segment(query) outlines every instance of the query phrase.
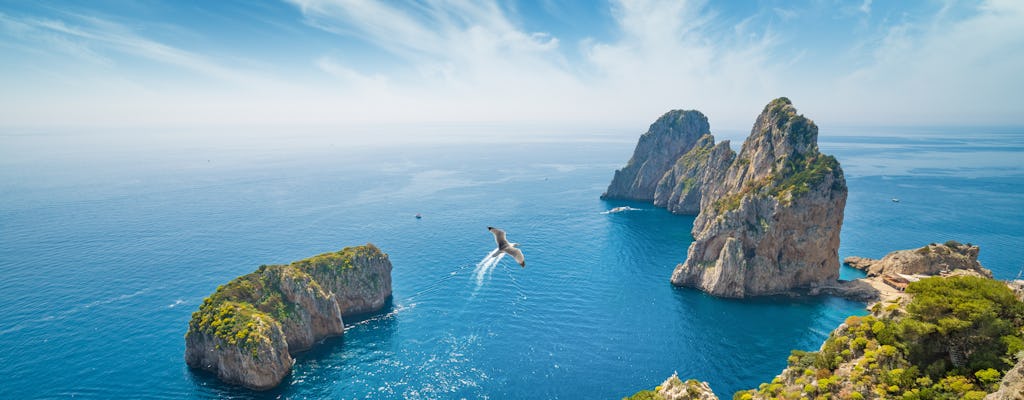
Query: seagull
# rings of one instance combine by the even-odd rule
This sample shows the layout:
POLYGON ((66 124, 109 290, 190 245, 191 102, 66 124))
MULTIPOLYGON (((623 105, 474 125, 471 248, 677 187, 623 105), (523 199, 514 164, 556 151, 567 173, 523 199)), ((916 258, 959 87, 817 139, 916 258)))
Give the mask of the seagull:
POLYGON ((502 252, 509 254, 525 269, 525 258, 520 249, 516 247, 519 243, 509 243, 506 239, 506 235, 504 231, 500 229, 492 227, 488 227, 488 229, 495 237, 498 248, 490 254, 495 257, 502 252))

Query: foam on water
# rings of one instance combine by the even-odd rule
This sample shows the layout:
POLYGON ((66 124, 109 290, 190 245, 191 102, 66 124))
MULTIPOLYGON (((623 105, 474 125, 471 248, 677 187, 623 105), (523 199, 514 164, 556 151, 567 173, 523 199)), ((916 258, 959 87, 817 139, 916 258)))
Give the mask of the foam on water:
POLYGON ((474 271, 474 276, 476 283, 476 289, 479 289, 483 285, 485 278, 487 278, 498 264, 504 257, 507 253, 502 252, 497 249, 495 249, 478 262, 474 271))

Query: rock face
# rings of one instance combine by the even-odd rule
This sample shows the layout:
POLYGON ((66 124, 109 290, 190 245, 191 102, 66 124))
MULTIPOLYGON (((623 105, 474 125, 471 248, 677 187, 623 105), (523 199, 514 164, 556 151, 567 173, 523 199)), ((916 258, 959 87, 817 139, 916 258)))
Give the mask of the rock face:
POLYGON ((717 400, 719 399, 711 389, 707 382, 701 382, 694 379, 691 379, 684 382, 679 379, 677 374, 674 374, 653 390, 643 390, 636 393, 631 396, 624 398, 624 400, 717 400))
POLYGON ((1020 359, 1014 367, 1006 372, 999 385, 999 389, 995 392, 988 394, 984 400, 1024 400, 1024 359, 1020 359))
POLYGON ((675 269, 670 280, 674 285, 696 287, 716 296, 739 297, 784 293, 797 288, 808 288, 834 281, 838 278, 838 255, 839 237, 847 194, 847 189, 843 172, 835 158, 820 153, 817 146, 817 127, 812 121, 798 114, 788 99, 781 97, 768 104, 756 121, 739 154, 734 157, 723 149, 713 148, 702 173, 700 208, 693 227, 694 242, 689 246, 687 260, 675 269))
POLYGON ((681 156, 690 151, 701 137, 710 132, 709 125, 706 117, 698 111, 690 110, 674 110, 666 113, 653 123, 647 132, 641 136, 632 157, 624 168, 616 171, 612 181, 602 198, 609 198, 646 201, 652 201, 657 187, 667 172, 672 169, 681 156))
POLYGON ((992 277, 991 271, 982 267, 978 260, 979 246, 966 245, 953 241, 949 241, 944 244, 937 244, 933 243, 917 249, 893 251, 879 260, 853 256, 843 259, 845 264, 857 269, 863 270, 870 276, 877 276, 886 274, 929 275, 937 275, 941 273, 960 269, 961 270, 975 271, 986 277, 992 277))
POLYGON ((664 382, 657 388, 656 392, 666 400, 718 400, 718 398, 711 389, 707 382, 702 382, 692 379, 684 382, 679 379, 677 374, 674 374, 664 382))
POLYGON ((344 331, 343 316, 380 310, 391 295, 391 263, 386 255, 371 243, 294 262, 288 265, 263 265, 255 272, 235 279, 217 289, 192 316, 186 336, 186 361, 189 366, 214 372, 222 381, 264 391, 275 386, 288 374, 293 363, 290 353, 306 350, 324 337, 341 335, 344 331))
POLYGON ((673 167, 664 174, 656 189, 653 201, 654 205, 665 208, 674 213, 694 215, 699 213, 704 187, 713 185, 722 179, 729 164, 733 162, 735 154, 729 146, 729 141, 724 141, 715 145, 713 136, 709 134, 701 137, 691 149, 677 160, 673 167))

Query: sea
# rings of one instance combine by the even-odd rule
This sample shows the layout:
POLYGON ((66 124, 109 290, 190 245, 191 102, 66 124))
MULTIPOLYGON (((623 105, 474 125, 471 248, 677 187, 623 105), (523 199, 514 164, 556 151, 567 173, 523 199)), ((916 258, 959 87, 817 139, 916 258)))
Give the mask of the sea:
MULTIPOLYGON (((831 297, 723 299, 668 283, 673 268, 685 259, 694 217, 673 215, 649 204, 599 199, 616 169, 623 166, 633 151, 639 130, 614 130, 568 135, 543 131, 525 138, 493 126, 481 126, 478 135, 445 137, 443 126, 411 140, 354 141, 352 132, 250 134, 236 129, 232 135, 180 133, 171 128, 104 131, 10 129, 0 132, 0 365, 0 398, 178 399, 183 398, 564 398, 615 399, 654 387, 673 374, 705 381, 723 398, 771 379, 784 368, 791 349, 814 350, 848 315, 865 315, 865 304, 831 297), (345 336, 326 339, 312 350, 297 354, 293 372, 275 389, 262 393, 224 384, 212 374, 189 369, 184 362, 184 337, 192 311, 218 286, 263 264, 281 263, 371 242, 389 254, 393 267, 393 300, 382 312, 347 319, 345 336), (526 269, 507 257, 497 261, 484 259, 495 245, 487 226, 501 227, 526 253, 526 269)), ((839 158, 850 190, 838 254, 879 258, 891 251, 951 240, 980 245, 980 261, 1000 279, 1014 279, 1024 266, 1024 128, 823 128, 819 148, 839 158)), ((841 276, 848 280, 861 275, 843 266, 841 276)), ((737 150, 744 133, 738 132, 732 146, 737 150)))

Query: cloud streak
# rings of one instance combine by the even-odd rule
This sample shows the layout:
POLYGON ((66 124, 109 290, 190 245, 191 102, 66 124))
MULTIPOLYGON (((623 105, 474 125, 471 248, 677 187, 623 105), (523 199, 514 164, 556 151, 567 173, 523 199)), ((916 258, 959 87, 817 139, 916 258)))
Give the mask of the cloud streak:
MULTIPOLYGON (((786 10, 770 7, 751 12, 722 10, 702 1, 616 0, 608 3, 606 31, 571 40, 496 1, 433 0, 382 2, 354 0, 284 0, 300 17, 294 20, 273 20, 299 44, 310 35, 322 35, 314 45, 302 46, 289 58, 271 61, 273 52, 244 52, 233 58, 183 40, 157 40, 137 27, 85 12, 62 12, 41 17, 0 13, 0 44, 34 61, 18 71, 53 70, 50 75, 83 82, 77 91, 1 97, 4 121, 29 124, 58 119, 72 124, 86 114, 98 123, 264 123, 328 125, 385 122, 494 122, 565 123, 628 127, 638 130, 670 108, 698 108, 710 116, 713 128, 746 130, 764 103, 777 96, 789 96, 806 113, 818 120, 840 124, 949 123, 967 119, 972 123, 1021 123, 1023 80, 1016 76, 1024 69, 1024 10, 1019 1, 989 0, 967 10, 923 7, 897 13, 891 5, 863 1, 835 10, 788 4, 786 10), (824 17, 850 20, 846 27, 860 31, 857 39, 821 44, 810 26, 824 17), (354 42, 386 55, 382 61, 368 62, 354 42), (66 60, 80 61, 82 66, 68 69, 66 60), (132 112, 110 113, 120 107, 132 112)), ((26 88, 16 74, 7 73, 6 82, 26 88)), ((198 37, 216 44, 224 33, 198 37)))

